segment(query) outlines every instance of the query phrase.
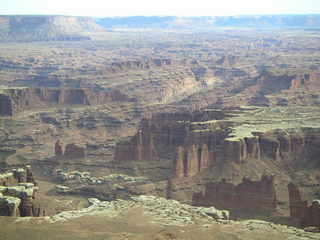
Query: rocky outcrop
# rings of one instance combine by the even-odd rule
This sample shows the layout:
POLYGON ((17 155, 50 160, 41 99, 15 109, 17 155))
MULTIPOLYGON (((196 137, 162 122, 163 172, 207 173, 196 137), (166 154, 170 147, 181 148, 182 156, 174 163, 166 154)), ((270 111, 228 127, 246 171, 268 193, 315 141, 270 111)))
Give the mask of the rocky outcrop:
POLYGON ((11 170, 11 171, 0 174, 0 186, 14 186, 20 183, 29 182, 27 183, 32 183, 36 185, 36 183, 33 177, 33 175, 30 166, 26 166, 26 168, 20 168, 11 170))
POLYGON ((291 182, 288 186, 289 196, 290 216, 293 220, 297 221, 300 227, 306 227, 311 226, 320 227, 320 200, 313 200, 311 204, 308 203, 308 201, 304 200, 302 196, 301 192, 298 186, 292 183, 291 182))
POLYGON ((57 89, 51 88, 9 88, 3 90, 0 94, 0 115, 7 115, 11 116, 17 113, 27 109, 31 109, 35 107, 43 107, 53 105, 96 105, 105 104, 110 102, 127 101, 135 101, 135 100, 124 95, 119 90, 101 91, 85 88, 72 89, 72 88, 57 89))
POLYGON ((7 197, 1 196, 2 194, 1 192, 0 199, 0 212, 1 216, 7 216, 16 217, 20 216, 20 212, 19 208, 21 201, 19 198, 13 197, 7 197))
POLYGON ((134 162, 149 161, 158 162, 170 160, 173 166, 172 171, 173 177, 188 177, 196 175, 212 167, 220 166, 226 163, 235 163, 240 165, 252 161, 259 161, 270 160, 294 167, 302 164, 306 162, 313 162, 320 153, 319 147, 320 145, 319 129, 308 127, 298 129, 292 129, 278 130, 276 129, 258 132, 248 130, 243 128, 242 132, 246 131, 245 135, 236 136, 234 132, 232 120, 224 120, 225 116, 229 114, 227 110, 225 111, 210 111, 183 113, 172 113, 154 114, 151 118, 142 120, 140 127, 136 135, 130 139, 118 144, 115 151, 115 162, 131 161, 134 162))
POLYGON ((94 215, 103 213, 108 216, 117 216, 123 212, 137 208, 141 209, 145 215, 152 217, 155 221, 161 225, 184 225, 193 224, 201 219, 203 220, 216 221, 228 220, 229 212, 225 210, 219 210, 213 207, 208 208, 191 206, 186 204, 182 204, 177 201, 158 197, 141 195, 133 197, 129 200, 124 200, 118 199, 114 201, 109 201, 103 202, 95 198, 89 198, 88 200, 91 205, 87 208, 75 211, 63 212, 53 216, 45 218, 47 220, 51 222, 59 222, 90 215, 94 215))
POLYGON ((22 216, 20 217, 31 216, 40 216, 40 208, 34 201, 36 193, 38 189, 35 185, 36 185, 31 169, 28 165, 25 169, 21 168, 17 169, 13 169, 12 171, 4 173, 0 175, 0 216, 11 216, 15 217, 22 216))
POLYGON ((85 148, 72 143, 71 144, 67 144, 65 150, 64 154, 64 158, 71 159, 84 158, 86 156, 86 152, 85 148))
POLYGON ((219 208, 227 209, 232 210, 238 210, 252 212, 257 213, 261 212, 270 214, 276 212, 277 208, 277 199, 274 182, 274 178, 271 176, 262 176, 260 181, 253 181, 245 177, 239 185, 235 185, 224 180, 220 182, 215 182, 206 184, 204 193, 195 193, 193 197, 193 204, 203 206, 215 206, 219 208))
POLYGON ((130 141, 121 143, 121 147, 117 148, 115 154, 117 159, 121 161, 127 161, 125 160, 134 161, 155 161, 159 160, 159 157, 155 149, 154 138, 153 140, 152 134, 146 129, 150 129, 149 121, 145 120, 141 122, 141 126, 137 133, 130 141))
POLYGON ((34 200, 37 189, 32 183, 21 183, 17 186, 7 187, 0 187, 0 192, 4 195, 0 200, 1 204, 0 208, 4 211, 0 213, 3 216, 19 216, 23 217, 28 216, 39 216, 40 212, 40 208, 36 206, 34 200))
POLYGON ((61 157, 63 154, 63 152, 62 145, 61 145, 59 140, 57 140, 55 144, 55 150, 54 148, 55 152, 55 156, 57 157, 61 157))
POLYGON ((150 119, 146 119, 142 120, 140 127, 136 135, 131 139, 118 144, 115 151, 115 162, 132 161, 151 161, 158 162, 164 160, 172 160, 174 163, 173 175, 181 177, 184 176, 193 176, 209 167, 210 163, 214 162, 215 156, 213 151, 216 144, 219 144, 227 135, 226 130, 215 126, 214 120, 210 123, 210 119, 221 119, 224 114, 220 111, 210 111, 206 112, 184 113, 171 113, 156 114, 150 119), (213 128, 217 127, 217 131, 207 131, 206 128, 209 124, 213 128), (209 121, 207 124, 201 124, 200 121, 209 121), (199 121, 199 125, 195 124, 199 121))
POLYGON ((290 88, 290 90, 296 90, 300 89, 307 90, 316 91, 320 89, 320 84, 319 82, 320 74, 315 72, 310 72, 312 73, 307 73, 297 74, 292 81, 290 88))
POLYGON ((63 148, 61 142, 60 144, 60 140, 57 140, 54 147, 55 153, 55 157, 59 158, 72 159, 85 158, 86 156, 86 148, 75 144, 74 143, 70 143, 65 146, 65 150, 63 152, 63 148))

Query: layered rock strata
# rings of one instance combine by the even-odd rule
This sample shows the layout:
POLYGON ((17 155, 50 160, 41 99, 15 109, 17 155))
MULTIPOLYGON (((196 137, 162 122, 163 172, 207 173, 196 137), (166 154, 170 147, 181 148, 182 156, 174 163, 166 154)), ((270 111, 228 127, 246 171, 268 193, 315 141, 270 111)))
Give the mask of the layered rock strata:
MULTIPOLYGON (((249 126, 244 125, 236 129, 238 122, 233 122, 233 118, 228 118, 228 111, 217 110, 211 111, 184 113, 169 113, 155 114, 150 118, 143 119, 137 134, 130 139, 119 143, 115 149, 115 162, 141 162, 145 161, 154 162, 163 162, 167 160, 171 163, 171 169, 172 177, 187 177, 194 176, 206 170, 216 166, 220 166, 226 163, 243 164, 251 160, 258 161, 270 160, 278 162, 283 165, 298 166, 306 162, 311 163, 320 153, 319 149, 320 143, 320 133, 318 128, 306 127, 302 127, 298 130, 290 127, 291 122, 284 126, 288 129, 278 130, 277 128, 273 129, 271 124, 259 127, 262 131, 251 131, 249 126)), ((258 119, 257 123, 262 122, 258 119)))
POLYGON ((102 91, 86 88, 68 88, 64 89, 46 88, 8 88, 0 92, 0 115, 7 115, 11 116, 21 111, 34 108, 35 106, 39 107, 60 105, 97 105, 104 104, 112 102, 125 101, 135 101, 135 99, 130 98, 123 94, 118 90, 102 91))

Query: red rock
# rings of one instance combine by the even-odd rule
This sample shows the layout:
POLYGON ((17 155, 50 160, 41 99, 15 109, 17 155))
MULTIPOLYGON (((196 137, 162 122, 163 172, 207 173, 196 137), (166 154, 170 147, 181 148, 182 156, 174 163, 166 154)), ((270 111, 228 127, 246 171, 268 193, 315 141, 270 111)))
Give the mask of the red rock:
POLYGON ((155 131, 155 127, 150 125, 150 122, 144 119, 141 123, 140 128, 135 136, 128 142, 123 143, 118 145, 115 151, 115 157, 116 161, 158 161, 159 157, 154 143, 154 136, 153 132, 155 131))
POLYGON ((187 147, 178 146, 175 159, 175 165, 173 177, 187 177, 194 176, 199 173, 208 168, 209 166, 209 158, 210 158, 207 145, 205 143, 201 146, 194 145, 187 147))

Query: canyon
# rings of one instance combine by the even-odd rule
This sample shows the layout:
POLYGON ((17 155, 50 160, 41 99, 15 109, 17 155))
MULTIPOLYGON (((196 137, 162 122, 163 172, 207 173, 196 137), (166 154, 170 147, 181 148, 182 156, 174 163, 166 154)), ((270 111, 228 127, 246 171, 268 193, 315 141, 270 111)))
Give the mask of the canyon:
POLYGON ((302 171, 302 166, 310 168, 318 168, 317 160, 319 155, 319 126, 316 120, 319 110, 309 110, 303 107, 301 113, 291 112, 294 108, 280 107, 272 109, 264 107, 252 107, 220 110, 209 110, 198 112, 167 113, 155 114, 149 119, 142 120, 136 135, 130 139, 119 143, 115 150, 114 162, 121 167, 131 166, 133 172, 146 174, 158 181, 169 181, 164 190, 170 196, 182 201, 204 206, 214 206, 229 210, 238 216, 241 211, 247 214, 251 212, 256 213, 263 212, 269 215, 279 212, 277 194, 282 196, 288 193, 281 185, 294 179, 293 172, 302 171), (296 119, 302 119, 297 127, 296 119), (286 115, 286 121, 281 117, 286 115), (281 171, 281 178, 277 179, 281 171))
POLYGON ((318 239, 320 230, 319 213, 320 100, 319 35, 318 29, 301 28, 300 24, 313 27, 319 17, 303 16, 293 23, 297 28, 271 30, 267 28, 243 29, 241 19, 251 26, 259 25, 261 18, 268 22, 279 21, 285 26, 296 16, 268 16, 253 19, 249 17, 182 19, 192 24, 181 26, 175 17, 150 17, 97 19, 61 16, 0 16, 0 223, 8 221, 1 233, 18 236, 20 231, 36 240, 35 222, 43 228, 36 230, 52 232, 50 239, 74 235, 78 239, 98 239, 102 237, 116 239, 186 239, 186 232, 195 239, 207 239, 211 237, 237 239, 284 239, 289 238, 318 239), (21 35, 29 25, 31 34, 21 35), (151 235, 139 234, 147 228, 151 235))

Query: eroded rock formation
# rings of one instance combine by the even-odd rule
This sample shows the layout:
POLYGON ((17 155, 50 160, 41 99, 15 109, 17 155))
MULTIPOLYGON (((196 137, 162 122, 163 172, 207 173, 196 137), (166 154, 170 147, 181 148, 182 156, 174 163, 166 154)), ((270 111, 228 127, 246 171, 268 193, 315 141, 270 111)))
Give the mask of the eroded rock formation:
POLYGON ((193 176, 201 172, 209 167, 209 161, 215 157, 210 155, 207 144, 203 144, 201 145, 193 145, 189 147, 183 147, 181 146, 177 147, 177 151, 175 159, 175 163, 174 176, 177 177, 188 177, 193 176))
POLYGON ((220 182, 215 182, 206 184, 204 193, 195 193, 193 197, 193 204, 197 205, 206 206, 215 206, 221 208, 232 210, 242 210, 251 212, 255 212, 272 213, 276 212, 277 206, 277 198, 274 183, 274 176, 262 176, 260 181, 254 181, 244 177, 243 181, 239 184, 235 185, 224 180, 220 182))
POLYGON ((290 215, 291 218, 298 222, 299 225, 303 227, 312 226, 320 227, 320 200, 313 200, 311 204, 308 203, 308 201, 303 199, 301 192, 298 186, 292 183, 291 182, 288 186, 289 195, 290 215))
POLYGON ((65 149, 64 156, 66 158, 71 159, 80 158, 84 158, 86 156, 86 152, 84 147, 79 146, 75 144, 71 143, 72 144, 67 144, 65 149))
POLYGON ((0 216, 11 216, 15 217, 22 216, 20 217, 29 216, 40 216, 40 208, 34 201, 36 193, 38 189, 35 185, 36 185, 31 169, 28 165, 25 169, 21 168, 17 169, 13 169, 12 171, 4 173, 0 175, 0 216))
POLYGON ((63 89, 47 88, 9 88, 4 90, 0 95, 0 115, 8 115, 10 116, 21 111, 34 108, 35 106, 40 107, 48 106, 53 105, 95 105, 104 104, 115 101, 135 101, 134 99, 130 98, 123 94, 119 90, 101 91, 97 91, 92 89, 86 88, 67 88, 63 89))
POLYGON ((149 119, 142 120, 140 127, 136 135, 130 139, 118 144, 115 151, 115 162, 132 161, 151 161, 156 162, 170 160, 173 166, 172 169, 173 177, 186 177, 193 176, 206 170, 216 166, 220 166, 225 163, 231 163, 242 164, 252 161, 259 161, 270 160, 278 162, 284 165, 297 166, 314 159, 320 154, 320 133, 318 128, 305 127, 307 128, 279 130, 275 129, 256 132, 244 129, 247 133, 238 136, 234 135, 232 127, 234 123, 230 120, 224 121, 225 116, 228 115, 228 111, 202 111, 204 112, 180 113, 171 113, 155 114, 149 119))
POLYGON ((82 158, 86 157, 86 148, 82 146, 80 146, 74 143, 70 143, 66 145, 64 151, 62 145, 63 144, 59 141, 61 140, 57 140, 54 147, 55 153, 55 157, 60 158, 73 159, 82 158))
POLYGON ((57 140, 55 144, 55 155, 56 157, 60 157, 64 154, 63 153, 62 145, 61 145, 59 140, 57 140))
POLYGON ((161 114, 157 114, 150 119, 146 119, 142 120, 140 127, 136 135, 128 141, 119 143, 115 151, 115 161, 154 161, 171 160, 174 164, 173 175, 177 177, 188 176, 193 176, 209 167, 210 163, 214 162, 215 158, 214 152, 214 147, 227 136, 226 129, 219 128, 209 119, 221 119, 224 114, 220 111, 209 111, 207 112, 197 112, 193 114, 189 113, 174 113, 170 114, 166 113, 161 114), (218 129, 214 132, 205 130, 208 125, 218 129), (206 124, 201 124, 201 121, 210 121, 206 124))

